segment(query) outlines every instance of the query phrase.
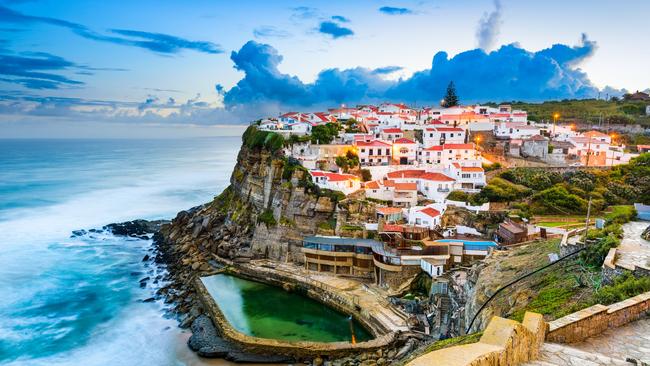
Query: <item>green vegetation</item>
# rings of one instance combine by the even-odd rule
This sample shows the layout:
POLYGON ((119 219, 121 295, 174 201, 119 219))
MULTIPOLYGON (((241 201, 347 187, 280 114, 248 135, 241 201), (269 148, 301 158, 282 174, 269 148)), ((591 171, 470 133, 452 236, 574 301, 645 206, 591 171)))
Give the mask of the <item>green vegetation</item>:
POLYGON ((551 121, 554 113, 560 113, 560 120, 564 120, 593 123, 599 121, 602 115, 603 122, 614 124, 628 124, 632 123, 645 124, 650 124, 650 118, 644 116, 646 102, 638 101, 614 100, 609 101, 592 99, 549 101, 542 103, 534 103, 512 102, 512 108, 526 110, 528 113, 528 119, 535 121, 540 121, 542 120, 551 121))
POLYGON ((623 220, 628 221, 631 214, 630 208, 621 208, 636 202, 650 204, 650 153, 646 153, 632 160, 629 164, 616 166, 608 170, 577 170, 561 173, 535 168, 516 168, 505 170, 491 180, 478 194, 465 194, 452 192, 450 199, 459 200, 476 204, 487 202, 508 202, 521 216, 528 217, 534 215, 573 215, 586 213, 589 197, 592 201, 592 213, 601 212, 609 207, 623 205, 619 210, 628 210, 621 213, 628 216, 623 220))
POLYGON ((288 218, 284 216, 282 216, 279 221, 280 225, 282 226, 295 227, 296 225, 295 221, 288 218))
POLYGON ((341 230, 350 231, 362 231, 364 230, 363 227, 355 225, 342 225, 341 228, 341 230))
POLYGON ((325 230, 335 230, 336 226, 336 219, 332 219, 334 218, 318 223, 317 227, 320 229, 325 230))
POLYGON ((645 277, 635 278, 631 273, 625 273, 615 279, 613 284, 601 288, 597 293, 594 300, 594 303, 601 303, 599 304, 607 305, 618 302, 637 295, 643 293, 650 291, 650 277, 645 277))
POLYGON ((349 170, 359 166, 359 158, 357 154, 352 150, 348 150, 344 156, 337 156, 335 160, 337 166, 339 166, 346 174, 349 170))
POLYGON ((337 136, 341 127, 338 123, 326 123, 328 124, 313 126, 311 134, 311 142, 315 144, 327 144, 331 143, 333 139, 337 136))
POLYGON ((445 95, 443 101, 444 107, 449 108, 449 107, 453 107, 459 105, 459 99, 456 93, 455 85, 454 84, 451 80, 447 87, 445 95))
POLYGON ((260 214, 258 218, 258 222, 265 223, 267 227, 272 226, 276 226, 277 222, 274 217, 273 212, 272 210, 268 209, 261 214, 260 214))
POLYGON ((460 345, 475 343, 479 341, 483 334, 482 332, 474 333, 460 336, 437 341, 427 347, 424 353, 428 353, 434 351, 460 345))
POLYGON ((369 169, 361 169, 361 176, 363 181, 366 182, 371 181, 372 179, 372 175, 369 169))
POLYGON ((284 138, 280 135, 274 132, 258 130, 256 125, 252 125, 247 128, 242 137, 243 145, 251 149, 266 149, 273 153, 278 152, 285 144, 284 138))
POLYGON ((485 172, 487 172, 497 170, 502 168, 502 165, 498 162, 494 162, 496 163, 488 164, 482 164, 482 166, 485 172))

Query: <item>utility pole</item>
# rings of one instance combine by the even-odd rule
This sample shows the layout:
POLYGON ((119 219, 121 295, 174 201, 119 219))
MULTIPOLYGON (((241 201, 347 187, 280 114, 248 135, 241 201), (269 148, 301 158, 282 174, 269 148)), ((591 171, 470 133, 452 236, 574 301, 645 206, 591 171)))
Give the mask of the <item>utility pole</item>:
POLYGON ((589 136, 588 147, 586 154, 587 154, 586 161, 586 167, 590 166, 589 165, 590 156, 591 150, 591 140, 592 140, 591 136, 589 136))
POLYGON ((587 215, 585 225, 584 239, 583 242, 586 246, 587 235, 589 226, 590 218, 590 213, 592 201, 592 199, 591 194, 589 197, 587 215))

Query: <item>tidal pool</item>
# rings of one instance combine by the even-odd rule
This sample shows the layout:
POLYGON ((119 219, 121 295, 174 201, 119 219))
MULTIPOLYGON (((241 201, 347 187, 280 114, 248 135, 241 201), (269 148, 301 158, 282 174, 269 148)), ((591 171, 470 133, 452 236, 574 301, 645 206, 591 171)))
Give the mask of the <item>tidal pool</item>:
POLYGON ((229 323, 237 330, 250 336, 291 341, 309 341, 324 342, 351 341, 353 332, 356 342, 361 342, 371 339, 372 335, 355 320, 350 320, 350 317, 310 298, 296 293, 291 293, 277 287, 228 275, 220 274, 202 278, 203 283, 216 302, 229 323))

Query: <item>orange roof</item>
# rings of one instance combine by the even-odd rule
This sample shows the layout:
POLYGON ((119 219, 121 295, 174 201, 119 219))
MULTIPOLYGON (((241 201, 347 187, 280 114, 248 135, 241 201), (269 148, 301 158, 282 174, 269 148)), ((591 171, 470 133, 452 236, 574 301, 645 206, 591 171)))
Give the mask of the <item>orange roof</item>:
POLYGON ((417 184, 415 183, 396 183, 394 184, 395 190, 404 191, 412 191, 417 190, 417 184))
POLYGON ((393 207, 380 207, 376 208, 377 213, 380 213, 385 215, 396 214, 400 214, 403 212, 401 208, 393 207))
POLYGON ((399 128, 388 128, 381 131, 384 133, 403 133, 403 131, 399 128))
POLYGON ((378 182, 376 181, 365 182, 365 188, 368 189, 379 189, 380 187, 378 182))
POLYGON ((423 174, 426 172, 423 170, 401 170, 399 171, 390 172, 386 175, 390 178, 418 178, 423 174))
POLYGON ((404 231, 404 227, 402 225, 390 224, 384 224, 383 231, 388 232, 402 232, 404 231))
POLYGON ((431 217, 436 217, 440 215, 440 212, 432 208, 428 207, 419 211, 431 217))
POLYGON ((598 131, 593 130, 591 131, 585 132, 583 135, 587 137, 608 137, 608 135, 600 132, 598 131))
POLYGON ((482 172, 484 171, 482 167, 461 167, 461 170, 467 172, 482 172))
POLYGON ((419 177, 422 179, 425 179, 431 181, 439 181, 443 182, 448 181, 455 181, 454 179, 447 176, 441 173, 433 172, 429 173, 426 173, 419 177))
POLYGON ((348 174, 328 173, 324 173, 324 174, 328 179, 328 181, 332 181, 330 182, 337 181, 358 180, 359 179, 357 176, 348 174))

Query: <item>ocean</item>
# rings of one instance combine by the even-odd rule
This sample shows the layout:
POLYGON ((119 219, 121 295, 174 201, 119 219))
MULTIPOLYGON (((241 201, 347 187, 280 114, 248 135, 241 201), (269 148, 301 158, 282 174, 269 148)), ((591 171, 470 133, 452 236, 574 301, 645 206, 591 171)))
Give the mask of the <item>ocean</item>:
MULTIPOLYGON (((156 287, 150 280, 142 289, 138 280, 147 276, 153 278, 159 273, 143 264, 142 258, 151 248, 151 241, 117 237, 103 232, 71 237, 72 230, 98 229, 107 224, 140 218, 149 219, 173 218, 177 212, 209 201, 227 186, 241 141, 239 136, 172 140, 111 140, 107 139, 87 140, 0 140, 0 365, 194 365, 205 364, 185 348, 188 331, 179 330, 175 319, 165 318, 162 302, 143 303, 143 299, 152 297, 156 287)), ((208 364, 224 364, 222 360, 208 364)))

